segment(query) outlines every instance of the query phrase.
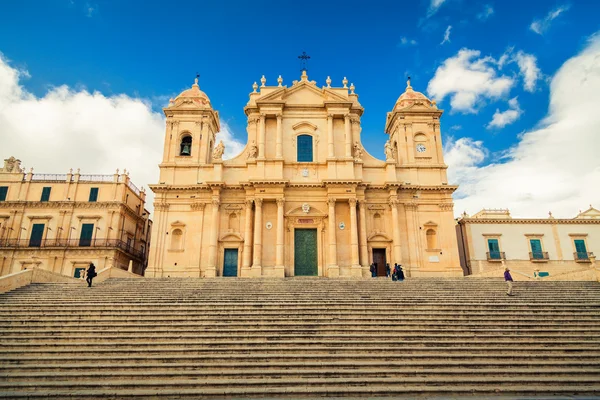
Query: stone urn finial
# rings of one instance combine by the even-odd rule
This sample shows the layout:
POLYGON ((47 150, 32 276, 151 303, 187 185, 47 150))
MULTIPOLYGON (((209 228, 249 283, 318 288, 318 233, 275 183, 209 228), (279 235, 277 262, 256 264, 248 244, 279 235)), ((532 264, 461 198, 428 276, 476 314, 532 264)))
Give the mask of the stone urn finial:
POLYGON ((282 84, 283 80, 281 75, 280 74, 277 80, 278 84, 278 87, 282 87, 282 84))
POLYGON ((355 94, 355 87, 353 83, 351 83, 350 88, 351 94, 355 94))
POLYGON ((257 82, 254 82, 252 86, 253 90, 253 93, 257 93, 258 86, 257 82))
POLYGON ((329 75, 326 80, 327 87, 330 88, 331 88, 331 83, 332 81, 329 75))
POLYGON ((266 79, 264 75, 263 74, 260 80, 261 82, 261 87, 265 87, 266 81, 266 79))
POLYGON ((346 77, 345 76, 342 82, 343 84, 343 88, 347 88, 348 81, 346 77))

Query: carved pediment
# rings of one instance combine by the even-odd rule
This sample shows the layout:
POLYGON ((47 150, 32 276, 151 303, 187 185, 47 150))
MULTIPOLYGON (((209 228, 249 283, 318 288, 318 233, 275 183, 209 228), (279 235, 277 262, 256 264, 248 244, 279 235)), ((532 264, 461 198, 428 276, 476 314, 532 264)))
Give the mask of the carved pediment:
POLYGON ((332 102, 330 101, 350 102, 350 100, 337 94, 330 90, 317 88, 313 83, 301 81, 289 88, 284 87, 256 100, 257 104, 273 102, 284 102, 287 104, 292 104, 304 105, 308 104, 315 105, 323 105, 325 101, 332 102))
POLYGON ((392 240, 388 235, 383 232, 377 231, 375 231, 370 234, 367 239, 369 241, 382 241, 391 242, 392 240))
POLYGON ((286 215, 286 216, 291 217, 323 217, 327 216, 327 214, 316 208, 313 205, 309 204, 308 211, 309 212, 304 211, 308 208, 301 206, 293 209, 289 211, 286 215))
POLYGON ((243 241, 243 240, 242 236, 238 233, 232 232, 227 232, 229 233, 225 233, 220 239, 220 241, 226 241, 230 242, 235 241, 243 241))

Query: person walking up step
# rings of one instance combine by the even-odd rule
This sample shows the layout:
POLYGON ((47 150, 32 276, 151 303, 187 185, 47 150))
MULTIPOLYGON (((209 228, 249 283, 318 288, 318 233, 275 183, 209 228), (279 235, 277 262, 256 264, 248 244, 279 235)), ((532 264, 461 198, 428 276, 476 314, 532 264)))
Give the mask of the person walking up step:
POLYGON ((92 281, 95 276, 97 276, 97 274, 95 270, 95 267, 93 263, 90 263, 90 265, 87 271, 86 272, 86 282, 88 283, 88 287, 91 287, 92 285, 92 281))
POLYGON ((508 267, 505 268, 504 277, 507 284, 507 295, 509 296, 513 296, 512 291, 513 284, 513 280, 508 267))

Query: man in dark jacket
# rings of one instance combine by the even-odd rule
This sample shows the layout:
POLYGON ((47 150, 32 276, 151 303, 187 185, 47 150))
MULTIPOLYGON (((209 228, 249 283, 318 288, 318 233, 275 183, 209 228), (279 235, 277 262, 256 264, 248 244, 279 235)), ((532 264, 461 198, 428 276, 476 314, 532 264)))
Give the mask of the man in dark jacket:
POLYGON ((92 285, 92 281, 93 279, 97 274, 95 270, 95 267, 93 263, 90 263, 90 265, 87 271, 86 272, 86 282, 88 283, 88 287, 91 287, 92 285))
POLYGON ((513 296, 512 291, 513 284, 513 280, 508 267, 506 267, 505 270, 504 274, 504 278, 507 284, 507 295, 509 296, 513 296))

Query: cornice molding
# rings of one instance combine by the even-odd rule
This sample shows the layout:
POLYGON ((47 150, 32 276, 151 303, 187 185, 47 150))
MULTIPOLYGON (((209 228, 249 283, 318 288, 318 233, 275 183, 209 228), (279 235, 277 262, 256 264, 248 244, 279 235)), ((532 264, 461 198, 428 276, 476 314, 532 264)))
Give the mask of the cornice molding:
POLYGON ((582 224, 600 225, 600 220, 569 219, 515 219, 517 218, 509 219, 490 219, 468 218, 462 218, 458 220, 458 224, 548 224, 552 225, 557 224, 573 224, 577 225, 582 224))

